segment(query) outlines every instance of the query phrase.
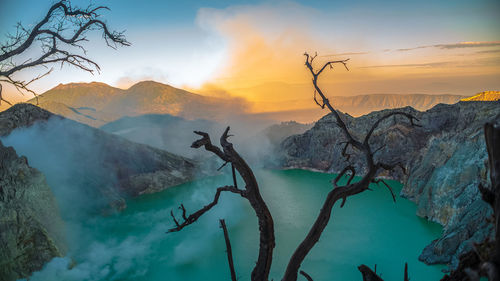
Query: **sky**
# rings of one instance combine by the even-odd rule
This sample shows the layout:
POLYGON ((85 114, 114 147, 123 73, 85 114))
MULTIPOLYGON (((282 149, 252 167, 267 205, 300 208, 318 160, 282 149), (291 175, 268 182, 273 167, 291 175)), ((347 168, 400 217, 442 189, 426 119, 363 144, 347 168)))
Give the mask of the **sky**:
MULTIPOLYGON (((500 89, 500 0, 388 1, 221 1, 168 1, 162 0, 142 1, 128 0, 88 1, 78 0, 71 3, 84 7, 91 3, 108 6, 111 10, 103 12, 103 18, 112 29, 124 32, 132 46, 113 49, 107 47, 99 32, 90 32, 86 55, 100 65, 102 71, 93 75, 71 67, 56 68, 50 75, 33 83, 32 88, 39 94, 61 83, 100 81, 116 87, 127 88, 140 80, 153 80, 190 90, 196 93, 221 97, 230 96, 243 97, 253 104, 252 112, 266 112, 313 107, 311 77, 304 65, 304 52, 319 53, 316 62, 318 66, 329 60, 349 59, 349 71, 339 67, 322 74, 319 82, 330 96, 346 96, 377 93, 404 94, 416 93, 473 95, 477 92, 500 89)), ((14 25, 19 21, 27 27, 34 26, 43 16, 54 1, 36 0, 0 0, 0 41, 4 42, 6 33, 15 31, 14 25)), ((42 73, 44 69, 30 69, 18 74, 19 79, 28 79, 42 73)), ((29 98, 18 94, 8 86, 4 94, 9 99, 17 101, 29 98)), ((35 57, 41 51, 32 47, 26 55, 35 57)))

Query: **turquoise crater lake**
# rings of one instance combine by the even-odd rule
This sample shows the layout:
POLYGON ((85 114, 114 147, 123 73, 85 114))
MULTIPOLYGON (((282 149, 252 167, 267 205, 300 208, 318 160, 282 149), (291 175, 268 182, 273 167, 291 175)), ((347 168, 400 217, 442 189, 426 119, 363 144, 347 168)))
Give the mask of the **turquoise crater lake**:
MULTIPOLYGON (((177 206, 183 202, 189 214, 212 200, 216 187, 232 183, 230 177, 225 175, 203 179, 171 188, 159 193, 143 196, 128 201, 128 208, 123 212, 105 217, 97 216, 81 221, 67 222, 71 244, 69 258, 55 258, 40 272, 35 273, 30 280, 230 280, 222 231, 219 227, 218 219, 225 218, 233 248, 236 270, 239 280, 248 280, 257 255, 258 239, 258 228, 256 219, 247 201, 234 194, 223 194, 218 206, 204 216, 196 223, 179 232, 166 234, 167 228, 174 226, 169 213, 172 208, 180 216, 177 206)), ((388 189, 374 185, 372 190, 348 199, 346 205, 341 210, 336 203, 331 220, 322 237, 305 261, 301 269, 306 271, 316 280, 361 280, 361 275, 357 268, 361 263, 372 267, 377 263, 377 270, 386 281, 403 279, 404 262, 408 262, 411 280, 439 280, 442 276, 441 267, 424 265, 417 258, 424 246, 440 236, 441 227, 416 216, 414 203, 399 197, 394 204, 388 189)), ((288 259, 311 225, 331 187, 330 181, 335 175, 301 170, 288 170, 278 171, 262 170, 257 172, 262 194, 274 216, 276 235, 276 246, 270 279, 280 280, 288 259)), ((402 186, 399 182, 389 181, 398 194, 402 186)))

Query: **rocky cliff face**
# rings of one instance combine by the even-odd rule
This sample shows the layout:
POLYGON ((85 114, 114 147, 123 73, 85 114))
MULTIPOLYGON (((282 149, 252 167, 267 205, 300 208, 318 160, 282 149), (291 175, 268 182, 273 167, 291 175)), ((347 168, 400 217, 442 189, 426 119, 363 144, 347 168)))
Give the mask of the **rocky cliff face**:
MULTIPOLYGON (((486 163, 487 157, 482 129, 485 122, 494 122, 500 120, 500 102, 462 102, 452 105, 440 104, 425 112, 421 112, 409 107, 398 110, 414 114, 419 120, 420 127, 410 127, 404 119, 397 117, 384 121, 379 130, 372 136, 372 149, 380 149, 375 155, 375 159, 383 159, 387 162, 393 163, 400 162, 407 168, 407 176, 399 170, 382 175, 404 182, 404 187, 401 194, 418 204, 417 215, 439 223, 444 226, 443 235, 424 249, 420 259, 428 263, 446 263, 456 267, 458 255, 470 249, 472 241, 480 241, 491 234, 491 228, 485 219, 491 214, 486 204, 481 200, 477 185, 482 181, 486 181, 487 173, 486 163)), ((283 167, 311 168, 331 172, 339 172, 348 163, 341 154, 343 137, 332 116, 328 115, 318 121, 312 129, 303 134, 287 138, 281 145, 281 162, 283 167)), ((379 118, 392 110, 384 110, 356 118, 347 115, 343 116, 347 125, 355 135, 364 136, 374 122, 379 118)), ((356 155, 356 151, 352 151, 351 159, 359 172, 364 170, 363 164, 356 155)))
POLYGON ((54 257, 63 254, 65 250, 63 223, 59 213, 55 198, 43 175, 37 170, 29 166, 26 158, 18 156, 12 147, 5 147, 0 141, 0 280, 14 280, 27 277, 34 271, 41 269, 43 265, 54 257))
POLYGON ((0 280, 12 280, 29 276, 33 272, 41 269, 43 265, 54 257, 63 255, 66 251, 63 221, 73 221, 108 211, 125 208, 125 197, 155 192, 193 179, 196 167, 193 161, 150 146, 135 143, 122 138, 64 118, 30 104, 17 104, 0 114, 0 280), (28 165, 28 158, 32 166, 39 168, 41 172, 28 165), (17 152, 11 147, 3 146, 8 144, 15 147, 17 152), (19 157, 17 153, 28 156, 19 157), (64 211, 59 214, 59 208, 64 211))
POLYGON ((135 143, 125 139, 67 119, 30 104, 18 104, 5 111, 0 113, 0 137, 4 138, 4 142, 11 142, 21 148, 27 138, 33 139, 33 143, 24 145, 26 153, 37 153, 37 149, 28 149, 32 146, 41 151, 51 152, 56 161, 55 165, 59 164, 72 165, 72 171, 81 171, 74 175, 85 180, 87 185, 103 188, 105 195, 113 197, 114 190, 112 186, 117 188, 118 193, 130 196, 135 196, 145 193, 151 193, 192 179, 194 175, 195 163, 188 159, 168 152, 145 145, 135 143), (65 163, 56 163, 62 159, 65 163))

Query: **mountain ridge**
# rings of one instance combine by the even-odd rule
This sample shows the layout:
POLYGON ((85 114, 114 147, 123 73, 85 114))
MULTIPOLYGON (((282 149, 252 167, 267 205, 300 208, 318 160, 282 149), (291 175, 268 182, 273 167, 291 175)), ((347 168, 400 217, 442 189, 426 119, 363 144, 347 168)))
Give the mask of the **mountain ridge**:
POLYGON ((61 84, 28 101, 52 112, 91 126, 98 127, 126 116, 136 116, 146 114, 161 114, 165 113, 190 119, 206 118, 211 119, 220 119, 228 114, 242 112, 246 107, 246 103, 243 99, 233 98, 225 99, 200 95, 168 85, 153 81, 141 81, 126 89, 119 89, 100 82, 61 84))
MULTIPOLYGON (((151 80, 138 82, 127 89, 116 88, 100 82, 61 84, 28 101, 48 110, 79 122, 98 127, 126 116, 135 116, 147 114, 168 114, 182 117, 186 119, 208 119, 216 121, 224 120, 233 115, 250 114, 257 116, 264 116, 275 121, 285 121, 294 120, 300 122, 307 123, 317 120, 321 116, 321 111, 316 111, 311 98, 287 99, 278 102, 275 96, 261 102, 254 103, 253 107, 262 105, 263 112, 250 112, 251 104, 242 98, 231 97, 225 98, 202 95, 151 80), (273 111, 265 111, 266 108, 282 108, 287 110, 273 111)), ((371 94, 348 96, 332 96, 330 99, 337 109, 353 116, 362 116, 373 111, 407 106, 411 106, 418 110, 427 110, 439 103, 452 104, 462 100, 472 100, 473 97, 449 94, 389 94, 377 93, 371 94)))
POLYGON ((500 100, 500 91, 486 91, 482 92, 470 97, 462 99, 462 101, 493 101, 500 100))

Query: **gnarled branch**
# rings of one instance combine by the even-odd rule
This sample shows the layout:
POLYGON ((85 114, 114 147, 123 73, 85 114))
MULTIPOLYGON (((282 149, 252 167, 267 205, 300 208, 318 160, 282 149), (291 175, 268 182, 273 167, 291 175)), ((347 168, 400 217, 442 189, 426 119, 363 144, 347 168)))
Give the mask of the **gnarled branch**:
POLYGON ((171 210, 171 215, 176 225, 176 227, 169 229, 167 233, 173 232, 177 232, 181 230, 185 227, 195 222, 204 214, 216 205, 217 205, 220 196, 222 192, 227 191, 234 193, 239 194, 244 197, 245 196, 245 192, 236 188, 232 186, 226 186, 217 188, 217 190, 213 200, 208 204, 194 213, 186 217, 186 211, 183 205, 181 204, 183 222, 181 223, 178 222, 173 214, 171 210))
MULTIPOLYGON (((251 274, 251 280, 255 281, 260 280, 268 280, 272 259, 273 251, 275 246, 274 225, 273 219, 267 206, 260 194, 258 183, 252 170, 244 160, 234 148, 232 143, 228 142, 230 127, 227 127, 220 138, 221 149, 217 146, 212 144, 209 134, 201 131, 195 131, 194 133, 202 137, 196 141, 190 146, 194 148, 199 148, 203 147, 217 156, 222 160, 231 164, 232 177, 234 185, 231 188, 241 194, 243 198, 247 199, 254 211, 257 217, 259 226, 259 250, 257 262, 251 274), (244 189, 240 189, 236 188, 237 184, 236 177, 236 172, 238 172, 245 183, 244 189)), ((216 199, 195 214, 202 214, 217 204, 218 196, 216 193, 216 199)), ((190 215, 186 221, 173 229, 176 231, 181 230, 184 226, 193 222, 190 215)))
MULTIPOLYGON (((396 114, 390 114, 375 122, 368 134, 362 142, 350 133, 345 123, 324 94, 318 84, 318 76, 328 67, 332 68, 334 64, 343 64, 347 70, 347 60, 328 61, 316 72, 312 64, 317 55, 311 56, 305 52, 305 64, 313 77, 312 81, 315 90, 322 99, 322 108, 326 106, 330 110, 346 139, 344 147, 341 154, 349 160, 350 156, 346 151, 349 145, 363 153, 365 157, 367 171, 359 181, 351 183, 354 173, 354 168, 347 166, 333 182, 334 188, 328 194, 316 219, 309 231, 307 235, 293 253, 289 261, 284 275, 281 281, 296 281, 299 269, 303 261, 310 251, 319 240, 320 237, 330 220, 333 206, 338 200, 342 199, 341 208, 345 204, 347 197, 355 195, 365 191, 369 189, 369 184, 374 182, 380 168, 391 168, 391 166, 381 163, 375 164, 371 147, 368 142, 370 136, 380 123, 384 119, 396 114), (345 186, 336 186, 340 177, 344 175, 349 170, 353 173, 345 186)), ((400 114, 409 118, 411 123, 413 124, 414 117, 405 113, 400 114)), ((389 189, 394 200, 395 198, 393 191, 389 188, 389 189)))
MULTIPOLYGON (((26 29, 19 23, 15 34, 6 36, 10 39, 0 45, 0 82, 11 84, 22 94, 31 92, 37 99, 37 94, 28 87, 31 83, 49 74, 53 68, 29 81, 21 80, 14 78, 15 74, 26 69, 41 66, 48 68, 52 65, 57 64, 61 66, 68 64, 90 73, 99 72, 100 68, 96 62, 86 57, 86 50, 82 44, 87 41, 86 32, 94 30, 101 30, 106 44, 113 48, 120 46, 129 46, 130 42, 125 39, 123 32, 111 31, 106 23, 100 19, 100 12, 110 8, 102 6, 95 7, 90 6, 85 9, 72 7, 69 0, 62 0, 52 5, 44 18, 31 29, 26 29), (35 44, 39 45, 42 52, 39 57, 17 62, 19 57, 35 44), (68 48, 76 48, 81 50, 84 54, 79 54, 69 50, 68 48), (64 34, 71 30, 69 35, 64 34)), ((0 104, 2 100, 10 104, 2 96, 0 87, 0 104)))

